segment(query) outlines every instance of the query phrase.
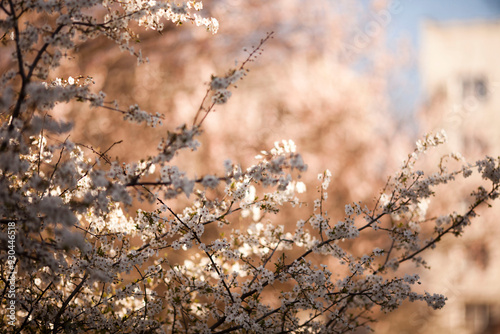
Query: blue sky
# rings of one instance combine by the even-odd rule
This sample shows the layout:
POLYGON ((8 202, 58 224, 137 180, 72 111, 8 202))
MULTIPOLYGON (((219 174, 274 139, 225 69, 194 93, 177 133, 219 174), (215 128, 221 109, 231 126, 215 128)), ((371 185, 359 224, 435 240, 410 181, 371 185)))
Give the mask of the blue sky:
MULTIPOLYGON (((390 45, 402 38, 406 38, 411 41, 411 45, 415 53, 415 60, 417 60, 419 43, 419 33, 420 25, 424 20, 449 21, 490 20, 500 19, 500 0, 392 0, 399 1, 402 10, 397 14, 393 15, 391 23, 387 26, 390 45)), ((418 62, 416 62, 412 68, 399 74, 397 78, 398 83, 397 85, 398 89, 394 89, 391 93, 395 107, 399 113, 408 114, 413 112, 418 105, 421 99, 421 94, 420 83, 418 73, 418 62), (406 83, 401 86, 401 82, 406 83)))
POLYGON ((398 0, 401 4, 401 12, 393 16, 393 20, 388 28, 391 37, 405 35, 411 37, 414 42, 418 44, 418 34, 419 26, 421 21, 427 19, 439 21, 462 20, 493 19, 500 19, 500 0, 398 0))

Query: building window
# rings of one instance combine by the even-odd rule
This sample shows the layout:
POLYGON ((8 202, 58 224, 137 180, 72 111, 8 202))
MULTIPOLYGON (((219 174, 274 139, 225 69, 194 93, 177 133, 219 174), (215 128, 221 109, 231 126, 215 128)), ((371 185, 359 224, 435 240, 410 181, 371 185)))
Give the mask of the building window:
POLYGON ((465 308, 466 316, 466 326, 470 334, 478 334, 483 333, 488 326, 490 322, 490 309, 488 304, 474 303, 468 303, 465 308))
POLYGON ((467 77, 462 79, 462 97, 464 101, 474 99, 479 101, 483 101, 487 100, 488 96, 488 83, 485 77, 467 77))
POLYGON ((500 304, 492 303, 471 302, 465 304, 465 317, 467 333, 474 334, 500 334, 500 304))
POLYGON ((468 250, 467 255, 468 261, 476 267, 482 270, 486 270, 488 267, 490 258, 489 253, 488 245, 480 240, 477 240, 467 245, 468 250))

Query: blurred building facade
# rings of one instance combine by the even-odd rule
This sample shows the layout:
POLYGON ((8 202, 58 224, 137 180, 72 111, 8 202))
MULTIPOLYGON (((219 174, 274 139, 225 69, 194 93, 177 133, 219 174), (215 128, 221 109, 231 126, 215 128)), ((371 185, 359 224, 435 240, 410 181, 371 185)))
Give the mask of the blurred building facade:
MULTIPOLYGON (((420 70, 423 90, 426 95, 427 105, 421 113, 421 120, 425 130, 444 129, 448 133, 450 149, 463 153, 471 163, 485 154, 497 157, 500 153, 500 21, 476 21, 439 23, 427 20, 422 26, 420 56, 420 70)), ((428 254, 431 270, 424 273, 424 279, 433 283, 427 288, 447 295, 449 299, 445 308, 419 329, 420 333, 493 334, 500 333, 500 232, 498 221, 500 214, 497 202, 493 208, 480 211, 480 215, 466 231, 463 237, 453 240, 443 248, 428 254)))
MULTIPOLYGON (((426 127, 437 128, 445 128, 455 149, 466 151, 478 150, 489 151, 496 148, 500 142, 500 131, 495 127, 482 128, 485 122, 489 124, 494 123, 500 126, 500 65, 500 21, 476 21, 439 23, 432 21, 426 21, 422 26, 420 64, 420 69, 423 89, 429 105, 423 116, 426 127), (474 135, 473 141, 470 134, 474 135)), ((477 152, 478 156, 483 152, 477 152)))

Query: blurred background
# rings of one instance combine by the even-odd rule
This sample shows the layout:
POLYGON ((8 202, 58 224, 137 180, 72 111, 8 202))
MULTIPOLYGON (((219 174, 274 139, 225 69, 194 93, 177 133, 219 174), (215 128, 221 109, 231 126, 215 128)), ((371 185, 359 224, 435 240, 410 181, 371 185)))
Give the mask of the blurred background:
MULTIPOLYGON (((238 86, 228 104, 217 108, 205 121, 201 150, 187 159, 180 158, 174 161, 194 175, 223 172, 222 163, 226 158, 249 167, 260 150, 271 148, 276 140, 293 139, 309 166, 309 171, 302 177, 313 197, 316 175, 328 168, 333 173, 328 212, 342 219, 344 204, 360 200, 371 206, 385 182, 412 150, 415 140, 427 132, 444 128, 451 141, 441 152, 459 151, 471 162, 485 155, 498 157, 500 149, 500 0, 386 0, 382 1, 322 0, 205 0, 203 15, 217 17, 222 28, 215 36, 189 24, 181 27, 166 26, 164 32, 140 31, 140 47, 151 62, 137 68, 135 59, 100 38, 82 45, 72 61, 65 64, 55 76, 91 75, 95 80, 95 91, 101 90, 124 106, 137 103, 145 110, 165 114, 164 126, 153 130, 130 125, 120 120, 119 114, 104 110, 89 110, 85 105, 57 106, 58 117, 78 120, 72 141, 87 143, 104 150, 120 139, 125 141, 109 153, 132 161, 155 153, 157 144, 166 131, 184 123, 191 123, 204 95, 211 75, 223 75, 238 61, 243 61, 251 49, 272 30, 275 34, 257 60, 249 65, 250 73, 238 86)), ((381 321, 374 326, 377 333, 452 333, 459 334, 500 333, 500 284, 499 206, 483 211, 461 239, 444 239, 442 246, 426 255, 432 270, 420 270, 423 285, 427 291, 446 294, 449 300, 444 310, 432 311, 422 303, 408 303, 395 313, 381 316, 381 321)), ((429 216, 467 208, 470 190, 465 184, 439 192, 429 209, 429 216)), ((423 162, 424 169, 437 169, 438 155, 423 162)), ((298 218, 285 213, 275 222, 294 224, 298 218)))
MULTIPOLYGON (((405 33, 413 50, 411 67, 400 73, 409 80, 391 95, 395 111, 407 107, 408 115, 415 115, 419 133, 444 127, 449 136, 449 149, 461 152, 472 163, 482 155, 498 156, 500 149, 500 1, 419 1, 402 1, 406 8, 394 20, 394 25, 387 28, 388 37, 392 42, 405 33)), ((500 333, 500 248, 498 242, 500 235, 498 220, 500 211, 498 207, 482 211, 477 221, 466 232, 462 238, 446 241, 442 247, 427 255, 432 270, 422 272, 424 284, 431 284, 426 288, 445 294, 449 299, 445 308, 436 312, 431 312, 420 305, 408 305, 390 316, 390 321, 380 322, 380 332, 421 333, 500 333)), ((456 193, 446 192, 435 199, 446 205, 457 199, 456 193)))

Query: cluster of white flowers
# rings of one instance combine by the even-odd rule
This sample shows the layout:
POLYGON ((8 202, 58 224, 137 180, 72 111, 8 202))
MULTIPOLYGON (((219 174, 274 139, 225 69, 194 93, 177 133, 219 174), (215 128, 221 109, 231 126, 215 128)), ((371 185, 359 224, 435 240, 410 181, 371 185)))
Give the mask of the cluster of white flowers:
POLYGON ((233 85, 243 77, 245 72, 242 68, 238 70, 234 70, 230 72, 224 77, 220 77, 212 76, 210 84, 210 88, 214 93, 213 98, 212 96, 212 101, 217 104, 222 104, 226 103, 232 94, 228 89, 229 85, 233 85))
MULTIPOLYGON (((244 76, 245 66, 272 34, 263 39, 242 66, 223 77, 212 77, 208 93, 213 92, 212 106, 199 108, 206 113, 202 120, 170 130, 159 143, 157 154, 134 163, 111 162, 105 153, 88 146, 54 138, 71 130, 71 125, 49 116, 56 104, 80 101, 121 112, 126 120, 153 126, 161 125, 161 115, 144 112, 137 104, 121 111, 115 102, 109 108, 105 93, 91 91, 92 77, 71 77, 46 80, 65 54, 87 39, 106 36, 142 60, 141 51, 135 51, 128 42, 138 37, 129 23, 161 31, 165 20, 179 24, 190 21, 215 33, 219 23, 214 19, 206 19, 193 12, 203 9, 199 1, 111 0, 26 1, 11 0, 1 2, 0 35, 12 37, 4 43, 17 67, 2 74, 0 82, 0 232, 0 260, 5 264, 11 255, 7 250, 15 249, 18 276, 16 282, 16 320, 11 320, 1 311, 0 326, 8 332, 96 333, 101 332, 142 333, 182 332, 186 333, 277 332, 345 333, 370 320, 368 312, 375 307, 389 312, 405 301, 425 301, 431 308, 443 308, 445 296, 411 291, 414 284, 421 282, 418 275, 395 272, 401 263, 409 261, 426 266, 421 254, 448 234, 460 235, 475 215, 478 205, 499 197, 500 169, 497 159, 489 157, 451 173, 441 164, 439 172, 428 176, 414 168, 419 155, 445 140, 445 134, 427 135, 388 184, 372 210, 358 202, 345 205, 345 216, 336 223, 325 209, 332 175, 328 170, 319 175, 318 197, 306 217, 286 226, 272 221, 283 206, 299 206, 297 195, 305 191, 305 185, 295 179, 308 169, 292 140, 277 142, 271 150, 261 152, 253 166, 245 168, 226 159, 221 176, 214 172, 195 179, 172 162, 181 150, 196 150, 203 120, 215 103, 224 103, 230 95, 228 88, 244 76), (478 186, 468 211, 426 219, 427 204, 437 185, 453 182, 461 174, 464 178, 477 171, 492 187, 478 186), (385 243, 367 254, 357 254, 345 245, 359 241, 369 231, 385 243), (132 213, 131 205, 147 200, 149 205, 132 213), (17 226, 15 242, 7 232, 11 223, 17 226)), ((0 308, 4 311, 10 303, 6 285, 9 278, 2 271, 0 283, 0 308)))
POLYGON ((447 136, 443 129, 442 131, 438 132, 434 134, 427 134, 424 139, 416 141, 417 151, 421 153, 425 153, 430 147, 434 147, 447 141, 447 136))

